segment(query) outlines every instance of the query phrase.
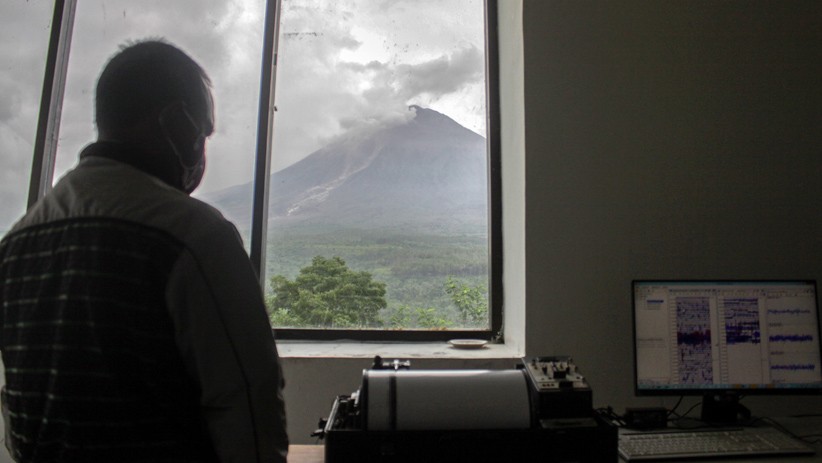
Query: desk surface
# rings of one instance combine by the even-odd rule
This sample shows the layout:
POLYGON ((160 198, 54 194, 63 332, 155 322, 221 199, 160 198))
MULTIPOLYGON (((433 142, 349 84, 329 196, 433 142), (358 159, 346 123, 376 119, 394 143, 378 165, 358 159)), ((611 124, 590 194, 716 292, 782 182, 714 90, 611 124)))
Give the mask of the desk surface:
MULTIPOLYGON (((324 446, 320 445, 291 445, 289 450, 288 463, 324 463, 324 446)), ((783 457, 777 458, 735 459, 709 460, 690 460, 702 463, 716 462, 729 463, 789 463, 793 462, 800 463, 813 463, 822 462, 822 447, 818 452, 816 456, 787 458, 783 457)), ((623 463, 620 458, 619 463, 623 463)))
MULTIPOLYGON (((717 460, 691 460, 703 463, 719 462, 726 463, 822 463, 822 444, 816 444, 817 454, 813 456, 797 457, 786 458, 782 457, 749 459, 745 458, 737 459, 733 458, 717 460)), ((324 463, 324 445, 290 445, 288 463, 324 463)), ((816 417, 814 418, 788 418, 777 420, 797 435, 822 435, 822 418, 816 417)), ((623 463, 620 458, 619 462, 623 463)))
POLYGON ((320 445, 291 445, 289 448, 288 463, 324 463, 324 446, 320 445))

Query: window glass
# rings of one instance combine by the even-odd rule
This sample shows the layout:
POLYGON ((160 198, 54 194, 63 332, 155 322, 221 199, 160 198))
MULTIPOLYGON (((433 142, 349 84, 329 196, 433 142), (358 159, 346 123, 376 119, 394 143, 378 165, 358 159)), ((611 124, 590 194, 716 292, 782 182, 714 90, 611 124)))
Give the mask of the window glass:
POLYGON ((488 329, 488 196, 484 6, 483 0, 380 0, 282 0, 277 73, 265 283, 272 326, 283 328, 406 329, 488 329))
POLYGON ((43 0, 24 1, 5 1, 0 4, 0 16, 2 23, 0 30, 0 54, 3 58, 0 64, 0 236, 4 235, 11 226, 25 211, 42 87, 53 9, 52 2, 43 0))
POLYGON ((136 2, 125 0, 82 0, 77 6, 60 131, 55 179, 76 163, 80 150, 95 139, 93 101, 97 77, 108 60, 124 44, 145 39, 162 38, 179 47, 191 56, 205 69, 212 81, 215 100, 216 128, 207 145, 207 170, 202 183, 194 195, 218 206, 228 218, 245 227, 240 229, 245 238, 249 236, 248 221, 251 211, 251 189, 248 183, 252 177, 255 155, 263 21, 265 5, 263 0, 223 0, 189 1, 143 0, 136 2))

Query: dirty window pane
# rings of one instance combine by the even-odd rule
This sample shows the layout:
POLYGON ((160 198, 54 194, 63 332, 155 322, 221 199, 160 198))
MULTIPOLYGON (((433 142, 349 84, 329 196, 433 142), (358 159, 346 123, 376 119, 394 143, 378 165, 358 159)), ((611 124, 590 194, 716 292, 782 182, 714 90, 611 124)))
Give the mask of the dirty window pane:
POLYGON ((0 68, 0 236, 4 235, 11 226, 25 211, 42 87, 53 9, 52 1, 33 1, 5 1, 0 4, 0 16, 2 24, 0 28, 0 44, 2 60, 0 68))
POLYGON ((372 329, 488 329, 488 187, 486 125, 484 3, 480 0, 417 1, 341 1, 283 0, 280 27, 266 269, 269 312, 274 327, 372 329))
MULTIPOLYGON (((80 150, 96 138, 93 122, 93 100, 97 77, 105 64, 121 45, 145 39, 162 38, 179 47, 191 56, 205 69, 212 81, 216 110, 216 130, 208 142, 206 175, 194 195, 218 206, 230 219, 245 225, 251 210, 251 190, 242 188, 232 198, 231 207, 221 208, 225 202, 216 201, 226 188, 248 183, 252 177, 255 153, 263 22, 265 7, 264 0, 242 0, 229 2, 218 0, 188 2, 148 0, 137 2, 122 0, 84 0, 78 2, 68 70, 66 91, 60 132, 55 179, 76 163, 80 150)), ((246 238, 250 231, 246 228, 240 231, 246 238)))

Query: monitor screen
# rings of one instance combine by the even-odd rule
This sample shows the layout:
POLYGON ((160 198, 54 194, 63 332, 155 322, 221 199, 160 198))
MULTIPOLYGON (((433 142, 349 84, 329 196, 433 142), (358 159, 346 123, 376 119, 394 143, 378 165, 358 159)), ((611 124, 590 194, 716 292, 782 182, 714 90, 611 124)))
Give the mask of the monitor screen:
POLYGON ((635 354, 635 382, 637 395, 682 395, 703 394, 724 391, 742 394, 769 393, 814 393, 822 391, 822 361, 820 357, 820 334, 815 281, 650 281, 633 281, 634 348, 635 354))

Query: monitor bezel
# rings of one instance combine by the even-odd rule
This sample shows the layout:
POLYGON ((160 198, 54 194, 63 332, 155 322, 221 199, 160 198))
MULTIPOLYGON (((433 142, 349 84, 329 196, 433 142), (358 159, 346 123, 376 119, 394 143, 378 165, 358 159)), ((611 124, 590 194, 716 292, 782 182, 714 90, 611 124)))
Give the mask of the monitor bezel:
POLYGON ((633 356, 633 374, 634 392, 636 396, 698 396, 726 394, 733 394, 741 396, 754 395, 816 395, 822 393, 822 383, 815 387, 792 388, 788 387, 739 388, 729 387, 694 388, 664 388, 644 389, 639 387, 638 367, 636 293, 637 285, 642 284, 664 284, 668 283, 695 284, 707 284, 711 283, 724 284, 763 284, 767 283, 780 284, 796 284, 809 285, 813 286, 816 311, 816 325, 817 335, 820 340, 820 358, 822 358, 822 321, 820 317, 819 297, 816 279, 633 279, 631 285, 632 340, 633 356))

